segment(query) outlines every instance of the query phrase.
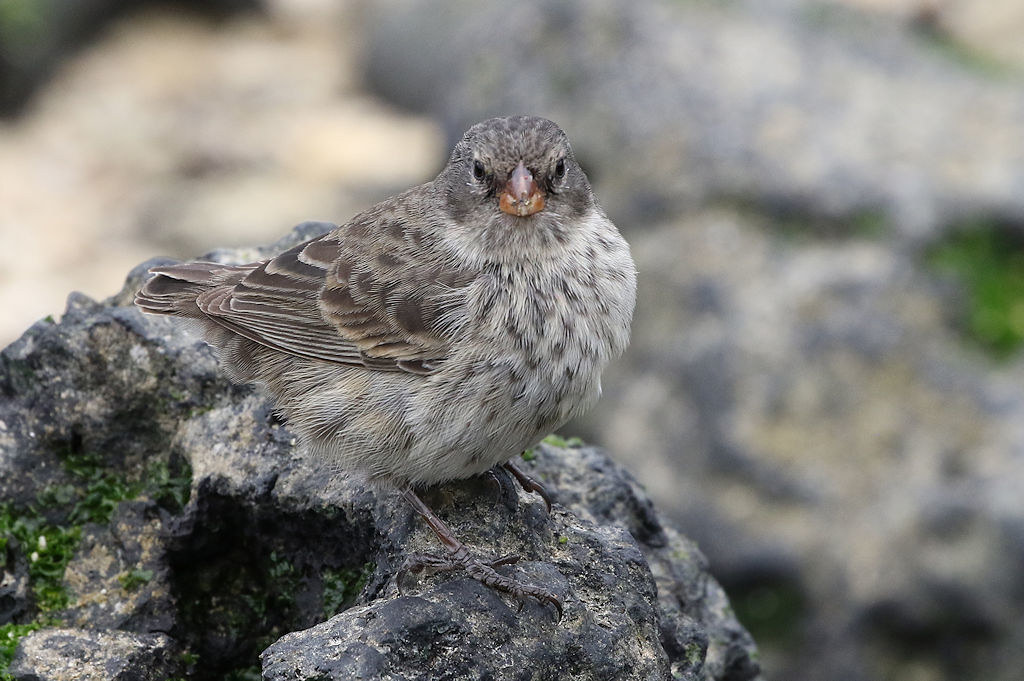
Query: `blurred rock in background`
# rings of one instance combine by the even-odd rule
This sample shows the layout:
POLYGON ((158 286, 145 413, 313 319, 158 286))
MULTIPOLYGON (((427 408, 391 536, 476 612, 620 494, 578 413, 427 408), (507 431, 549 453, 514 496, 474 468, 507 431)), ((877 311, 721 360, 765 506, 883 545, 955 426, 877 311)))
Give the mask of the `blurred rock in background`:
POLYGON ((432 176, 454 134, 487 115, 527 112, 550 116, 565 127, 604 205, 633 245, 642 281, 632 350, 605 380, 605 397, 590 417, 568 429, 606 446, 646 483, 652 496, 704 550, 764 652, 768 679, 1018 679, 1024 651, 1024 360, 1024 12, 1015 0, 671 1, 634 3, 536 0, 500 4, 413 0, 355 4, 281 1, 219 23, 166 10, 135 15, 112 26, 69 62, 0 131, 0 293, 8 341, 75 287, 99 296, 114 291, 130 265, 158 252, 187 257, 219 245, 270 241, 304 218, 343 220, 382 196, 432 176))
MULTIPOLYGON (((146 6, 158 4, 155 0, 5 0, 0 6, 0 114, 9 115, 18 113, 38 87, 44 83, 61 61, 73 54, 78 47, 92 39, 112 20, 146 6)), ((174 4, 192 9, 211 19, 220 19, 242 10, 251 10, 261 6, 259 0, 180 0, 174 4)))

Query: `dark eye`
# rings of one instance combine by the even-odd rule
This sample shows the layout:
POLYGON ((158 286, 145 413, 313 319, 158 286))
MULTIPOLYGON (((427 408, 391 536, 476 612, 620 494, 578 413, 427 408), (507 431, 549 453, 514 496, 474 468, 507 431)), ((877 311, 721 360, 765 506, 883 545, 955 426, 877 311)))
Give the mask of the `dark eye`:
POLYGON ((555 174, 557 179, 561 179, 565 176, 566 168, 564 159, 559 159, 555 166, 555 174))
POLYGON ((473 166, 473 175, 475 179, 479 181, 484 179, 486 175, 486 169, 484 165, 481 160, 475 160, 473 166))

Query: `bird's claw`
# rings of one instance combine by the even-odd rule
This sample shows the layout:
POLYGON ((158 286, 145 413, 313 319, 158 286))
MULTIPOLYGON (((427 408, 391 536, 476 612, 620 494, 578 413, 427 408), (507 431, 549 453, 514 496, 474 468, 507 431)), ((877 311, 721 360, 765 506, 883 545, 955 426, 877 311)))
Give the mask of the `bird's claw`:
POLYGON ((547 511, 550 514, 552 507, 552 502, 545 486, 540 482, 520 469, 520 468, 510 461, 501 465, 514 476, 525 491, 538 494, 545 503, 547 511))
POLYGON ((397 579, 400 586, 402 576, 407 573, 417 574, 426 570, 441 572, 463 570, 472 578, 491 588, 509 595, 520 601, 520 610, 525 599, 532 598, 544 606, 553 605, 557 612, 557 620, 561 620, 563 613, 562 601, 554 593, 542 588, 522 583, 510 577, 497 573, 496 568, 516 563, 520 560, 520 555, 510 554, 488 561, 469 556, 468 552, 457 551, 447 556, 440 556, 432 554, 414 554, 409 556, 398 572, 397 579))

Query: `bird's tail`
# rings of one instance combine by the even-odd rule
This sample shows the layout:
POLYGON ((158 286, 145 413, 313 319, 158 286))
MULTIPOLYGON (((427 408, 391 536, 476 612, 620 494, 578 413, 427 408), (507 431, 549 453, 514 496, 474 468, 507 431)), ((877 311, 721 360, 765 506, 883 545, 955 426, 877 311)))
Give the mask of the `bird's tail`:
POLYGON ((197 318, 205 317, 196 304, 197 297, 213 288, 236 283, 249 272, 251 268, 226 265, 212 262, 191 262, 155 267, 149 270, 154 276, 145 282, 136 295, 134 302, 143 312, 197 318))

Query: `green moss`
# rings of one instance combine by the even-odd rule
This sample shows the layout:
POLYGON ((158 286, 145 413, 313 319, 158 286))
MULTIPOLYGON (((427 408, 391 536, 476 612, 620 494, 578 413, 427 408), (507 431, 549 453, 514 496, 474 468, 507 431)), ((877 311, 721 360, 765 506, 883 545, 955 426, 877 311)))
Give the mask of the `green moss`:
POLYGON ((323 615, 325 620, 352 606, 375 569, 375 563, 367 562, 360 571, 352 568, 324 569, 322 574, 323 586, 323 615))
POLYGON ((64 571, 74 553, 81 535, 81 528, 50 524, 43 515, 34 509, 19 511, 9 504, 1 504, 0 509, 0 554, 5 550, 12 539, 16 539, 28 564, 29 579, 38 610, 42 613, 58 610, 67 606, 68 596, 63 584, 64 571))
POLYGON ((68 519, 72 524, 81 525, 86 523, 107 524, 121 502, 138 497, 140 485, 127 483, 123 477, 109 474, 103 471, 97 471, 78 488, 81 492, 70 513, 68 519))
POLYGON ((1006 358, 1019 350, 1024 342, 1024 239, 991 223, 975 222, 965 226, 932 250, 928 257, 929 264, 938 271, 952 274, 961 281, 967 293, 967 308, 964 312, 964 326, 970 339, 996 358, 1006 358))
POLYGON ((53 511, 58 511, 66 517, 66 524, 79 526, 88 523, 107 523, 120 502, 137 496, 142 485, 129 483, 125 477, 105 469, 102 461, 98 456, 90 454, 73 454, 65 452, 60 454, 62 466, 70 474, 71 482, 46 487, 36 498, 41 508, 53 511))
POLYGON ((186 681, 194 676, 200 657, 189 649, 185 649, 177 654, 178 670, 181 675, 177 677, 169 677, 163 681, 186 681))
POLYGON ((271 552, 266 569, 267 582, 275 587, 258 604, 254 602, 254 608, 263 618, 271 611, 284 611, 292 609, 295 603, 295 595, 300 586, 300 576, 293 565, 289 556, 275 552, 271 552))
POLYGON ((45 549, 42 541, 37 539, 36 549, 30 553, 29 576, 37 607, 43 613, 59 610, 68 607, 69 597, 63 581, 65 570, 77 547, 81 536, 81 527, 73 527, 47 526, 40 531, 39 538, 45 538, 45 549))
MULTIPOLYGON (((583 439, 576 437, 565 438, 555 433, 551 433, 541 441, 547 445, 563 449, 570 448, 578 448, 584 445, 583 439)), ((532 449, 528 449, 520 454, 524 461, 532 461, 536 459, 536 452, 532 449)))
MULTIPOLYGON (((287 626, 300 621, 301 609, 296 601, 304 580, 285 553, 255 553, 252 546, 240 542, 224 546, 219 561, 195 567, 186 577, 188 591, 178 594, 181 605, 180 621, 191 627, 201 627, 202 635, 197 652, 201 659, 199 667, 218 674, 217 678, 222 678, 232 670, 247 670, 253 656, 284 634, 287 626), (210 668, 215 657, 217 670, 210 668)), ((178 579, 184 577, 179 570, 178 579)))
POLYGON ((194 645, 199 654, 191 653, 184 666, 203 670, 198 678, 234 679, 240 681, 260 678, 259 666, 251 666, 257 654, 290 630, 313 625, 305 608, 318 580, 321 584, 324 619, 351 606, 363 588, 376 566, 370 561, 360 568, 327 568, 316 574, 314 566, 297 567, 293 556, 284 550, 261 553, 243 541, 235 546, 229 546, 218 562, 208 562, 187 577, 188 591, 179 594, 183 608, 180 618, 190 626, 202 627, 203 637, 194 645))
MULTIPOLYGON (((0 557, 15 539, 28 565, 29 584, 33 594, 39 618, 68 607, 70 599, 63 581, 65 571, 79 545, 83 526, 88 523, 107 524, 121 502, 147 495, 173 510, 179 510, 187 500, 187 490, 190 485, 190 470, 184 475, 171 475, 165 462, 155 463, 139 481, 130 482, 125 475, 108 470, 97 455, 64 453, 60 456, 62 465, 71 481, 49 486, 37 495, 36 503, 19 509, 8 503, 0 504, 0 557)), ((127 588, 136 588, 153 576, 148 570, 135 570, 126 575, 122 584, 127 588)))
POLYGON ((151 580, 153 576, 153 570, 140 569, 136 568, 125 572, 118 576, 118 580, 122 587, 127 591, 134 591, 151 580))
POLYGON ((48 487, 39 498, 40 504, 49 507, 68 505, 72 506, 68 519, 71 524, 97 523, 106 525, 121 502, 143 497, 151 499, 168 510, 177 513, 188 503, 191 487, 191 468, 184 460, 175 472, 165 460, 154 461, 134 480, 123 474, 110 470, 98 455, 87 454, 66 454, 61 457, 63 467, 72 475, 73 483, 48 487))
POLYGON ((187 504, 190 497, 191 489, 192 471, 190 465, 183 459, 178 471, 173 471, 166 461, 157 461, 148 467, 144 476, 145 480, 144 493, 158 504, 174 513, 180 512, 187 504))
POLYGON ((563 449, 568 448, 578 448, 584 445, 582 438, 574 437, 564 438, 556 433, 552 433, 543 440, 543 443, 552 446, 563 449))
POLYGON ((684 653, 687 666, 693 669, 697 669, 704 662, 705 650, 703 646, 697 642, 690 642, 685 648, 684 653))
POLYGON ((18 641, 24 636, 41 628, 42 624, 38 623, 24 624, 11 624, 0 625, 0 681, 13 681, 13 678, 7 671, 13 659, 18 641))

